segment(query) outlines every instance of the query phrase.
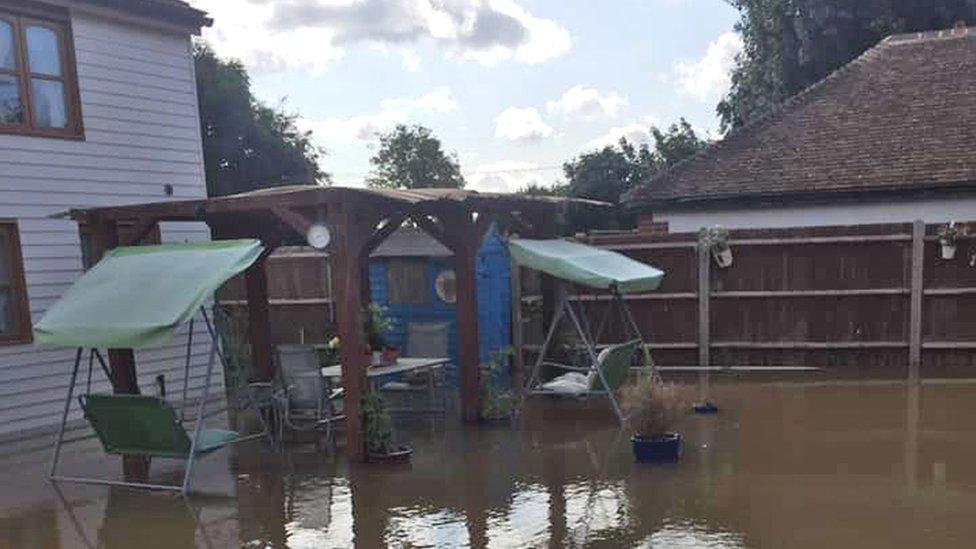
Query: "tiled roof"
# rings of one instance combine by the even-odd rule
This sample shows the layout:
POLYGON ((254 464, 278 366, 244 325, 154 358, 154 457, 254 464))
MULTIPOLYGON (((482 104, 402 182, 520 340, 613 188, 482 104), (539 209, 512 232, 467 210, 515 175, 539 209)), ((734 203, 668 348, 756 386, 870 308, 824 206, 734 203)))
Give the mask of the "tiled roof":
POLYGON ((860 196, 865 192, 899 193, 938 189, 976 189, 976 28, 889 37, 844 67, 789 100, 766 116, 733 132, 720 141, 633 191, 624 198, 632 207, 647 208, 720 201, 736 202, 823 199, 842 196, 860 196))
POLYGON ((134 14, 163 20, 174 23, 188 25, 198 28, 211 25, 212 21, 204 11, 194 8, 187 2, 180 0, 78 0, 79 2, 107 7, 134 14))

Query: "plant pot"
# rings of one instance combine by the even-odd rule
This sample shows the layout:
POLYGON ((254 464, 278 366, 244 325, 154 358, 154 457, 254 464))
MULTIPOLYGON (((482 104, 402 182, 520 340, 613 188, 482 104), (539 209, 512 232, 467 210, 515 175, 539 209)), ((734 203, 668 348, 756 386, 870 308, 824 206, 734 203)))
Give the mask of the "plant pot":
POLYGON ((635 459, 639 462, 673 462, 679 459, 681 452, 681 435, 678 433, 666 433, 666 434, 654 436, 646 438, 635 435, 631 437, 635 459))
POLYGON ((511 424, 512 416, 510 415, 505 415, 501 416, 479 416, 478 420, 481 425, 489 427, 498 426, 507 426, 511 424))
POLYGON ((719 267, 723 268, 727 268, 733 264, 733 254, 731 248, 726 247, 722 249, 714 251, 713 255, 719 267))
POLYGON ((954 245, 941 244, 941 255, 942 259, 946 260, 950 260, 954 258, 956 253, 956 246, 954 245))
POLYGON ((693 409, 696 414, 715 414, 719 411, 718 407, 714 404, 708 401, 700 403, 694 405, 693 409))
POLYGON ((394 348, 385 348, 382 352, 382 362, 385 364, 393 364, 397 362, 398 358, 398 350, 394 348))
POLYGON ((367 461, 371 463, 406 463, 410 461, 412 454, 412 447, 408 445, 402 445, 394 450, 387 453, 379 453, 367 452, 367 461))

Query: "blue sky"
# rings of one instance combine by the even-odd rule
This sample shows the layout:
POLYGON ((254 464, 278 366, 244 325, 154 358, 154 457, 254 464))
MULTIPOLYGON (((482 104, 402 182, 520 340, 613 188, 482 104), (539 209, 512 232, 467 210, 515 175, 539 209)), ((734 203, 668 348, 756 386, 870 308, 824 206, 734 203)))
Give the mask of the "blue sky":
POLYGON ((340 185, 361 185, 376 145, 376 134, 398 123, 420 123, 433 129, 448 151, 455 151, 471 189, 513 191, 529 182, 552 184, 561 178, 560 164, 574 156, 622 136, 646 141, 650 125, 666 126, 684 115, 699 131, 716 132, 715 104, 728 85, 728 70, 741 41, 731 32, 737 13, 722 0, 234 0, 190 0, 213 15, 216 24, 203 35, 221 55, 240 58, 250 71, 256 96, 271 103, 285 98, 287 108, 300 113, 302 126, 313 130, 317 143, 330 151, 322 163, 340 185))

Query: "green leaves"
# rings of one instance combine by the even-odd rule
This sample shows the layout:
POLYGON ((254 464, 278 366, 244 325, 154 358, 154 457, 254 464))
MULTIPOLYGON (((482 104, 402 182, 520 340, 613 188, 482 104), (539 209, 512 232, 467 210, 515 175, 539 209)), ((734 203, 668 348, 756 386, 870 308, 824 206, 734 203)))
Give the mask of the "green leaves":
POLYGON ((373 171, 366 183, 371 187, 379 187, 409 189, 430 187, 443 188, 463 188, 465 184, 455 153, 447 154, 442 150, 440 140, 435 137, 430 129, 420 125, 408 126, 401 124, 391 131, 380 136, 380 146, 378 152, 370 160, 373 171))
POLYGON ((285 112, 282 103, 273 108, 260 102, 251 95, 249 77, 241 62, 234 60, 221 60, 204 42, 195 42, 194 54, 208 195, 220 196, 280 185, 329 183, 329 175, 321 170, 317 162, 325 152, 312 144, 311 133, 299 130, 295 123, 297 115, 285 112))

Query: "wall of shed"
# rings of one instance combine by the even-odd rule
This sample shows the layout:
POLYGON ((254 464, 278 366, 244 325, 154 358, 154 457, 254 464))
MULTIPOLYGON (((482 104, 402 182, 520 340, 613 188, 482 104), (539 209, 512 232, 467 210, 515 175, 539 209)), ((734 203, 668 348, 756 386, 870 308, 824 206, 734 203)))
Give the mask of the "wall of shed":
POLYGON ((731 229, 805 227, 910 222, 919 218, 930 224, 971 218, 976 210, 976 197, 950 197, 941 198, 918 199, 909 201, 901 200, 784 207, 771 206, 740 209, 728 209, 704 208, 691 211, 654 211, 654 221, 667 223, 671 232, 691 232, 703 227, 719 226, 731 229))
MULTIPOLYGON (((35 323, 83 270, 76 223, 46 218, 52 214, 74 208, 205 197, 206 193, 190 40, 187 35, 174 35, 76 14, 72 18, 85 136, 83 141, 0 135, 0 218, 16 218, 20 229, 32 319, 35 323), (173 185, 173 197, 165 196, 163 184, 173 185)), ((40 349, 30 345, 0 346, 0 439, 37 429, 49 429, 55 427, 65 397, 73 355, 72 350, 40 349)), ((136 353, 141 386, 150 391, 156 374, 165 373, 168 388, 181 386, 186 332, 180 332, 171 346, 136 353)), ((210 236, 203 224, 167 224, 161 230, 164 242, 203 241, 210 236)), ((190 388, 202 388, 202 370, 206 361, 205 333, 198 322, 190 388)), ((97 390, 109 389, 96 371, 97 390)), ((72 419, 81 418, 75 410, 72 419)))

